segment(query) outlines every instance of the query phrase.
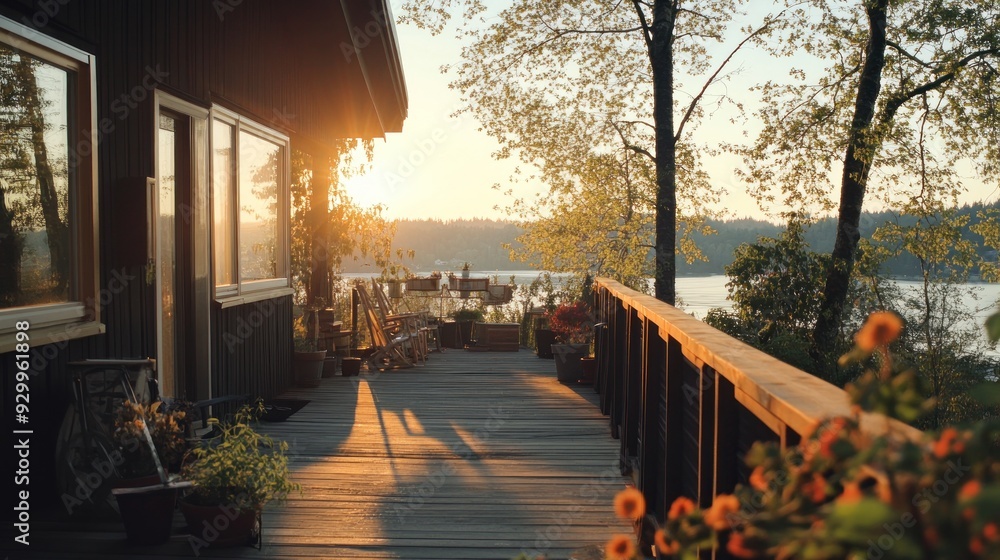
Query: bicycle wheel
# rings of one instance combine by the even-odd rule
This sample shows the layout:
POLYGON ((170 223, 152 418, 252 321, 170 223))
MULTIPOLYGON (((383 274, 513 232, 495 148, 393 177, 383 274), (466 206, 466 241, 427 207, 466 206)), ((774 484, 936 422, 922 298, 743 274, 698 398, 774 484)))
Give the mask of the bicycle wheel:
POLYGON ((117 478, 117 452, 110 439, 104 434, 94 430, 84 435, 80 426, 75 406, 71 405, 64 418, 57 444, 55 482, 62 503, 68 514, 73 515, 83 512, 90 514, 111 514, 117 512, 117 502, 110 492, 117 478))

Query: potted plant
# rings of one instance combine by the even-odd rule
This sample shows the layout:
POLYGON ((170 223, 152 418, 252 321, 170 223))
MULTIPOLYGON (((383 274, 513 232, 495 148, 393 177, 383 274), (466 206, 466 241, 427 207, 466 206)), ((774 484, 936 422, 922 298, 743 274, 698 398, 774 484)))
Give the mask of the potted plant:
POLYGON ((308 330, 301 320, 294 325, 293 336, 294 349, 293 360, 293 373, 295 385, 302 387, 319 387, 322 378, 327 349, 319 349, 317 338, 308 336, 308 330))
POLYGON ((582 376, 581 358, 590 355, 590 344, 593 334, 593 323, 588 306, 581 301, 560 305, 547 316, 548 322, 558 342, 551 345, 551 350, 555 359, 558 381, 565 383, 577 382, 582 376))
POLYGON ((549 326, 547 316, 553 309, 547 311, 543 308, 533 308, 531 312, 534 318, 533 323, 533 331, 537 357, 545 359, 552 359, 553 355, 551 345, 556 342, 555 334, 549 326))
POLYGON ((458 325, 459 332, 462 343, 467 344, 472 342, 473 329, 476 322, 483 322, 484 316, 482 310, 474 308, 465 308, 455 311, 452 315, 458 325))
POLYGON ((147 405, 125 401, 115 414, 112 439, 122 459, 116 468, 121 479, 115 482, 113 490, 124 525, 128 540, 134 544, 156 544, 166 541, 170 536, 179 485, 170 484, 165 471, 178 468, 187 448, 185 411, 176 409, 169 410, 161 401, 147 405))
POLYGON ((181 473, 184 478, 193 483, 193 490, 181 499, 181 509, 188 524, 193 539, 192 544, 201 547, 220 547, 251 543, 259 536, 259 516, 265 504, 273 500, 283 501, 291 491, 301 491, 301 486, 291 480, 289 474, 286 441, 277 442, 253 429, 256 419, 266 411, 261 400, 253 406, 246 405, 236 412, 232 421, 219 423, 216 436, 203 441, 189 452, 181 473))

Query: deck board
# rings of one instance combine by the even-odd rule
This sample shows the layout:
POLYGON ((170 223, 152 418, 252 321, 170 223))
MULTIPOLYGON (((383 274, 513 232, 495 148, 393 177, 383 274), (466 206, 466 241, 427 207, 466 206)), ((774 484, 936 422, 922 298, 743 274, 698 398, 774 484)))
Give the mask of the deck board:
MULTIPOLYGON (((556 382, 553 363, 526 351, 490 353, 450 350, 435 355, 422 367, 347 378, 324 379, 320 388, 291 390, 285 397, 310 399, 310 403, 283 423, 264 424, 266 433, 288 442, 293 477, 303 485, 304 492, 264 511, 263 549, 200 550, 200 558, 510 559, 522 551, 567 559, 573 550, 606 541, 613 533, 629 533, 632 527, 612 516, 612 497, 627 482, 617 470, 618 442, 610 438, 607 422, 596 405, 598 396, 588 387, 569 387, 556 382)), ((194 556, 178 521, 172 541, 157 547, 128 548, 116 523, 96 524, 86 527, 41 522, 33 550, 43 558, 169 558, 194 556)))

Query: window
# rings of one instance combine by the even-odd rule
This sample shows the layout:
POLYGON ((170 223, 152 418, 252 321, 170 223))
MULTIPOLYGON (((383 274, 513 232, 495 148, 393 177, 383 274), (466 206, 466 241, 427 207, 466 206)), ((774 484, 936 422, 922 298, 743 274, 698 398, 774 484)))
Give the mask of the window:
POLYGON ((221 109, 215 109, 212 134, 213 174, 213 223, 214 267, 217 297, 241 296, 249 293, 288 287, 287 238, 289 147, 286 137, 235 114, 221 109))
POLYGON ((84 133, 97 128, 93 103, 93 63, 92 56, 8 20, 0 17, 0 353, 12 349, 16 323, 29 323, 33 345, 103 332, 99 322, 99 300, 96 288, 97 267, 94 145, 84 133))

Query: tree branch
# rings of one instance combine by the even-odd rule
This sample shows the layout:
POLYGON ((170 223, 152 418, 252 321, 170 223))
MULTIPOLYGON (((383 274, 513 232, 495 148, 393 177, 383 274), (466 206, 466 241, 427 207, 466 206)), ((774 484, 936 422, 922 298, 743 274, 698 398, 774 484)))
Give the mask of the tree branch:
POLYGON ((642 6, 643 2, 640 0, 632 0, 636 11, 638 15, 643 33, 643 37, 650 55, 652 55, 652 37, 649 25, 646 19, 642 6))
POLYGON ((899 44, 890 40, 886 41, 887 46, 891 47, 904 57, 908 59, 917 63, 917 64, 926 68, 930 68, 933 66, 931 64, 923 61, 914 55, 910 53, 899 44))
POLYGON ((611 126, 613 127, 620 137, 625 148, 630 150, 638 154, 644 155, 652 161, 655 162, 656 158, 646 149, 636 145, 629 143, 625 136, 624 132, 616 122, 610 121, 611 126))
POLYGON ((759 35, 763 33, 778 19, 785 13, 782 10, 775 18, 768 17, 762 25, 747 36, 732 50, 726 58, 713 73, 704 83, 700 91, 694 97, 679 122, 674 136, 675 142, 680 140, 684 127, 689 120, 698 104, 707 90, 715 81, 718 76, 741 48, 747 43, 759 35))
POLYGON ((983 49, 969 54, 956 62, 952 70, 940 76, 936 79, 923 84, 888 100, 886 106, 879 119, 882 124, 886 124, 894 118, 895 114, 907 101, 939 88, 955 78, 959 70, 966 67, 975 60, 991 55, 996 56, 1000 55, 1000 49, 983 49))

